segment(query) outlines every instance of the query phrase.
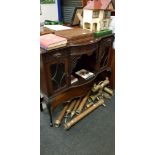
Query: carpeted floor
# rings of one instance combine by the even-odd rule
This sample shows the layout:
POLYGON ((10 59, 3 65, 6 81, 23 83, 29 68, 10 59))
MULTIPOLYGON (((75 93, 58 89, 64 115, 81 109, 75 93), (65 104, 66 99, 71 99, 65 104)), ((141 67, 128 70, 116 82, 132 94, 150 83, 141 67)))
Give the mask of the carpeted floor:
MULTIPOLYGON (((115 153, 115 96, 113 96, 111 101, 107 100, 105 102, 107 106, 105 107, 102 106, 97 109, 90 114, 82 120, 76 124, 67 131, 64 130, 62 126, 58 128, 51 128, 49 125, 49 117, 47 109, 44 110, 40 115, 40 155, 114 155, 115 153)), ((60 108, 55 111, 54 116, 56 116, 60 110, 60 108)))

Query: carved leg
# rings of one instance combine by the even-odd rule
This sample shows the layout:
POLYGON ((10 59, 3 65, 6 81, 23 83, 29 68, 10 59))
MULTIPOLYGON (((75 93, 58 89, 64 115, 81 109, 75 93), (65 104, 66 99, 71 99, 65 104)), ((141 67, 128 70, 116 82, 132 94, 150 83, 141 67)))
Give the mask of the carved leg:
POLYGON ((41 113, 43 111, 42 100, 43 102, 43 97, 40 96, 40 109, 41 113))
POLYGON ((47 103, 47 108, 49 113, 50 119, 50 127, 54 126, 53 125, 52 112, 51 104, 49 103, 47 103))

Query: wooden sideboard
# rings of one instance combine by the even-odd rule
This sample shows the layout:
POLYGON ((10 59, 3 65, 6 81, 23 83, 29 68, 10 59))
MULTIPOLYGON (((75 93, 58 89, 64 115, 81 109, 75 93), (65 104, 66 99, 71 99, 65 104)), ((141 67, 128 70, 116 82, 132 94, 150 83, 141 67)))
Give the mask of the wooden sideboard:
POLYGON ((111 73, 110 82, 110 87, 113 89, 115 89, 115 50, 113 47, 110 55, 109 65, 111 69, 111 73))
POLYGON ((41 48, 40 61, 40 87, 44 102, 46 102, 50 117, 50 126, 54 125, 52 119, 52 114, 57 106, 63 103, 69 102, 75 98, 83 97, 92 86, 96 82, 102 80, 107 76, 111 76, 111 69, 109 65, 109 62, 112 49, 112 45, 114 40, 114 34, 103 37, 94 39, 90 41, 76 44, 70 44, 62 48, 51 50, 52 51, 47 51, 41 48), (71 75, 76 76, 75 72, 81 69, 85 69, 90 71, 94 73, 95 75, 92 79, 86 80, 79 78, 78 82, 74 84, 71 84, 71 75))

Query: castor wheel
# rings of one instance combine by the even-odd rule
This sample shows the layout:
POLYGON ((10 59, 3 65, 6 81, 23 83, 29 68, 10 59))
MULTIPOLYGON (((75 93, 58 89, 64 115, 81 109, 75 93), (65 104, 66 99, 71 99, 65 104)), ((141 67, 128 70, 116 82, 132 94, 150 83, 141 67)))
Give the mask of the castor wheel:
POLYGON ((40 111, 43 112, 43 106, 41 102, 40 105, 40 111))
POLYGON ((43 109, 43 104, 42 106, 43 97, 40 96, 40 110, 42 113, 43 109))
POLYGON ((50 123, 50 127, 53 127, 53 123, 50 123))

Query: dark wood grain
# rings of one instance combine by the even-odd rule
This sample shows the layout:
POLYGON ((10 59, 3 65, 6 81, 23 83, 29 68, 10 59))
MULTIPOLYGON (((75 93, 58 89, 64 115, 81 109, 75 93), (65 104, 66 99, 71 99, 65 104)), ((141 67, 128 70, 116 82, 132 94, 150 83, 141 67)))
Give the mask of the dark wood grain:
POLYGON ((110 84, 111 88, 114 89, 115 89, 115 49, 112 49, 112 51, 110 56, 109 67, 110 65, 112 72, 111 70, 110 84))
POLYGON ((111 73, 111 64, 113 63, 113 59, 111 59, 112 46, 114 38, 114 35, 108 35, 108 36, 95 39, 95 38, 90 42, 85 42, 74 44, 67 45, 66 47, 61 48, 48 51, 41 49, 40 60, 40 88, 43 95, 49 111, 51 124, 52 124, 52 113, 56 107, 65 102, 70 102, 72 99, 84 96, 91 88, 94 82, 105 79, 105 75, 110 77, 111 73), (71 80, 70 75, 81 69, 85 69, 95 73, 96 76, 94 78, 87 80, 81 79, 75 84, 71 86, 71 80), (61 82, 55 90, 54 88, 54 84, 52 80, 52 75, 53 73, 55 80, 62 79, 58 81, 62 81, 66 84, 61 87, 61 82), (52 71, 51 68, 53 64, 53 69, 52 71), (60 65, 60 67, 54 67, 60 65), (63 80, 63 74, 65 78, 63 80), (103 59, 107 59, 106 61, 103 59))

